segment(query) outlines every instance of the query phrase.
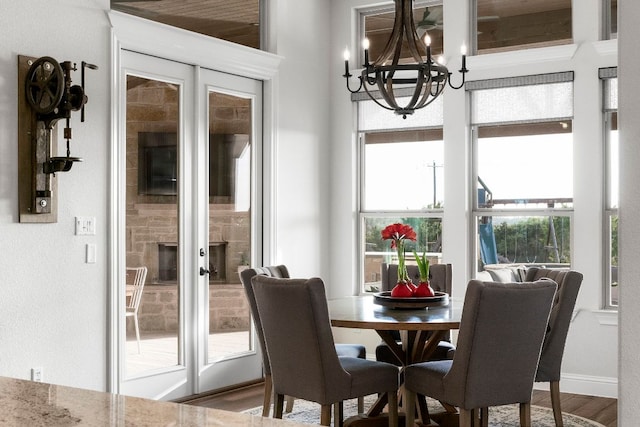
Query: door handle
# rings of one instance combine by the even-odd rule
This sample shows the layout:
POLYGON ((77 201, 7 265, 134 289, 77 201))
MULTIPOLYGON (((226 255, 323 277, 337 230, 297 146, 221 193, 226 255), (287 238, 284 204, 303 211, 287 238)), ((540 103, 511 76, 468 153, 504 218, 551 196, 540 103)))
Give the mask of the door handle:
POLYGON ((210 274, 210 270, 203 268, 205 267, 200 267, 200 268, 199 272, 200 276, 204 276, 206 274, 210 274))

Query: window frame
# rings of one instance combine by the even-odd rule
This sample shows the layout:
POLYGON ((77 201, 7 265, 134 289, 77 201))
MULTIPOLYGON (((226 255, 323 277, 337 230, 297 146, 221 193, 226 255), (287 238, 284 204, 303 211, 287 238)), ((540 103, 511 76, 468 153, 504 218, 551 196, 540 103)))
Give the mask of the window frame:
MULTIPOLYGON (((378 218, 400 218, 439 219, 442 225, 444 214, 444 207, 428 209, 409 209, 405 210, 391 209, 387 210, 379 209, 373 209, 371 210, 363 208, 366 204, 364 198, 366 193, 365 188, 365 148, 366 140, 365 135, 367 131, 358 129, 358 193, 357 197, 358 203, 358 236, 357 240, 359 249, 357 258, 358 262, 358 294, 365 294, 369 293, 366 289, 365 264, 367 256, 366 245, 366 223, 367 219, 378 218)), ((420 129, 433 130, 433 126, 420 129)), ((413 126, 407 130, 417 130, 413 126)), ((385 129, 385 131, 393 131, 393 129, 385 129)), ((447 166, 443 162, 443 168, 447 166)), ((357 108, 361 108, 359 104, 357 108)), ((372 133, 377 131, 369 131, 372 133)))
MULTIPOLYGON (((574 230, 574 206, 546 208, 535 207, 503 208, 495 208, 479 207, 478 189, 479 134, 478 127, 502 124, 522 124, 558 121, 563 120, 573 120, 573 105, 570 117, 565 116, 551 117, 526 120, 519 119, 515 122, 505 121, 495 121, 484 123, 475 123, 473 116, 470 125, 471 162, 470 185, 471 193, 470 197, 471 207, 470 248, 471 252, 469 259, 471 266, 470 270, 473 277, 481 268, 479 234, 479 221, 483 217, 568 217, 570 222, 570 252, 569 268, 573 262, 574 254, 573 236, 574 230)), ((467 85, 472 112, 474 108, 474 92, 485 89, 506 88, 539 84, 555 84, 560 80, 571 82, 573 94, 573 73, 568 74, 562 73, 527 76, 521 76, 512 78, 477 81, 467 85)), ((518 265, 535 265, 539 263, 518 263, 518 265)), ((552 263, 542 263, 548 266, 552 263)), ((573 104, 573 95, 570 100, 573 104)), ((572 162, 576 160, 573 156, 572 162)))
MULTIPOLYGON (((602 86, 602 109, 603 131, 602 139, 604 155, 603 160, 604 180, 603 227, 602 245, 604 266, 603 264, 603 288, 602 292, 603 298, 603 309, 608 310, 618 310, 619 306, 619 294, 617 304, 612 303, 613 286, 612 265, 611 261, 612 253, 612 219, 619 216, 619 207, 611 205, 612 179, 612 174, 619 171, 619 166, 617 170, 612 170, 611 164, 610 135, 611 137, 613 116, 617 114, 617 96, 615 100, 616 105, 609 105, 609 96, 608 83, 615 79, 617 86, 617 68, 603 68, 599 70, 599 76, 602 86)), ((619 281, 617 285, 620 286, 619 281)))

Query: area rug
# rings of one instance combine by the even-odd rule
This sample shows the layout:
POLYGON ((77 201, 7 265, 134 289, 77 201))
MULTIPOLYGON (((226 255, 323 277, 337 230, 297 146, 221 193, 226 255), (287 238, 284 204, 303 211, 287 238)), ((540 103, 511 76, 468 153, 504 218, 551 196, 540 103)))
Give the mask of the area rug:
MULTIPOLYGON (((293 412, 284 414, 283 419, 311 425, 318 425, 320 418, 320 407, 318 404, 298 399, 294 401, 293 412)), ((499 407, 490 408, 489 417, 489 427, 516 427, 520 426, 519 419, 519 409, 518 405, 507 405, 499 407)), ((555 427, 552 409, 548 408, 532 405, 531 412, 532 422, 532 426, 537 427, 555 427)), ((563 413, 563 421, 565 427, 604 427, 602 424, 580 417, 567 413, 563 413)), ((344 402, 344 419, 349 417, 357 414, 357 401, 355 399, 344 402)), ((428 399, 428 404, 430 412, 434 413, 442 411, 442 406, 436 401, 428 399)), ((257 407, 244 412, 253 415, 260 415, 262 412, 262 407, 257 407)), ((376 397, 372 395, 365 398, 365 408, 369 406, 374 402, 376 397)))

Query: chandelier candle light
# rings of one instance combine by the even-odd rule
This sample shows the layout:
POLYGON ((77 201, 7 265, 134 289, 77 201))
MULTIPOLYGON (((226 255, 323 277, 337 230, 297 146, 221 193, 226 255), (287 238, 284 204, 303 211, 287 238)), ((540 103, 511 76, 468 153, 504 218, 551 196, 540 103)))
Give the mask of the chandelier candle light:
POLYGON ((451 84, 451 74, 445 65, 433 61, 431 54, 431 38, 426 34, 424 41, 418 37, 413 18, 413 0, 395 0, 395 13, 394 24, 391 35, 382 53, 372 64, 369 60, 369 41, 365 38, 362 45, 364 52, 364 62, 362 71, 359 77, 360 83, 356 90, 352 90, 349 84, 350 77, 349 66, 350 55, 348 48, 344 51, 346 85, 350 93, 358 93, 363 89, 374 102, 385 109, 392 110, 403 118, 428 105, 441 95, 447 84, 453 89, 459 89, 464 85, 465 75, 468 71, 466 67, 466 46, 461 47, 462 63, 460 71, 463 80, 457 87, 451 84), (406 45, 415 63, 400 63, 400 57, 404 39, 406 39, 406 45), (398 98, 407 95, 396 93, 398 89, 411 88, 408 102, 399 105, 398 98), (425 52, 425 59, 421 53, 425 52), (378 94, 373 92, 377 89, 378 94))

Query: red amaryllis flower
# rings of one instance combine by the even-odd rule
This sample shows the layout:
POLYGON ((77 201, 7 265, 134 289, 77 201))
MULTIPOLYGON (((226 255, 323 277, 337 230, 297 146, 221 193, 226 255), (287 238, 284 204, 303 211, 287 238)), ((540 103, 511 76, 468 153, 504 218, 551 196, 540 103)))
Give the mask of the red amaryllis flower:
POLYGON ((381 231, 381 235, 384 240, 392 239, 391 247, 396 248, 398 241, 405 239, 416 241, 416 234, 411 226, 399 223, 395 223, 387 226, 381 231))
POLYGON ((391 248, 397 250, 398 264, 398 283, 402 282, 406 283, 410 281, 406 268, 404 252, 404 240, 416 240, 416 234, 411 226, 399 223, 395 223, 387 226, 381 231, 381 235, 384 240, 392 240, 391 244, 391 248))

